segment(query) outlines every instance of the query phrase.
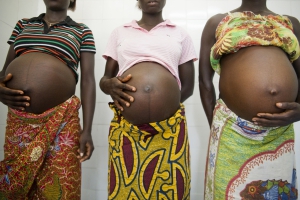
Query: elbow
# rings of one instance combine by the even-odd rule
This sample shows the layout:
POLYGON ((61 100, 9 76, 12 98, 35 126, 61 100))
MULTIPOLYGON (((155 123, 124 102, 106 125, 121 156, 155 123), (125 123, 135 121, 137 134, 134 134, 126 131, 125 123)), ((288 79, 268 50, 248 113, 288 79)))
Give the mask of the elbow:
POLYGON ((212 91, 216 90, 214 89, 214 85, 212 81, 207 81, 206 79, 206 81, 202 79, 199 79, 199 88, 200 92, 203 91, 212 91))
POLYGON ((189 90, 188 90, 186 94, 187 98, 191 97, 193 94, 193 88, 189 90))
POLYGON ((80 81, 80 84, 81 88, 95 88, 96 86, 96 82, 94 77, 87 78, 83 78, 83 76, 80 81))
POLYGON ((189 88, 182 88, 181 93, 181 101, 182 103, 186 100, 193 95, 193 87, 189 88))

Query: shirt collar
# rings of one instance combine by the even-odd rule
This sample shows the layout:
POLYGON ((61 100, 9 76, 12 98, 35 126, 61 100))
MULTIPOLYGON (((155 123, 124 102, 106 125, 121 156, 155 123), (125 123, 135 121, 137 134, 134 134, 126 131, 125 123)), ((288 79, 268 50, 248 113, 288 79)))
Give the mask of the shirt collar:
MULTIPOLYGON (((169 20, 168 19, 162 22, 155 26, 157 27, 162 26, 166 26, 175 27, 176 25, 169 20)), ((129 23, 124 24, 123 26, 126 27, 132 27, 137 29, 141 29, 142 28, 138 25, 136 20, 134 20, 129 23)))
MULTIPOLYGON (((62 21, 56 24, 62 25, 60 24, 66 24, 70 26, 72 25, 76 26, 80 26, 79 24, 74 21, 68 16, 67 16, 64 21, 62 21)), ((36 21, 42 21, 45 15, 45 13, 40 14, 38 17, 36 17, 31 18, 27 21, 31 22, 36 21)))

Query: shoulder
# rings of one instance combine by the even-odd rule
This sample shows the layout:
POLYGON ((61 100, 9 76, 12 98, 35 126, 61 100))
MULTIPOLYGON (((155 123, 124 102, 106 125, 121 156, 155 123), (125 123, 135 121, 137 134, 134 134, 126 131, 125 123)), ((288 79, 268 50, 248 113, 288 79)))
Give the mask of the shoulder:
POLYGON ((84 29, 90 29, 86 24, 82 23, 77 23, 78 25, 84 29))
POLYGON ((290 19, 291 22, 293 27, 294 32, 297 36, 297 37, 299 36, 300 38, 300 24, 298 19, 292 16, 287 15, 283 15, 285 16, 289 19, 290 19))
POLYGON ((23 19, 19 19, 17 23, 20 24, 28 24, 30 22, 30 18, 21 18, 23 19))
POLYGON ((172 24, 174 25, 166 25, 166 28, 170 30, 178 33, 183 36, 189 35, 188 34, 187 30, 183 27, 178 25, 172 24))
POLYGON ((206 23, 206 27, 210 28, 214 30, 216 30, 217 27, 222 20, 229 14, 225 13, 227 14, 218 13, 220 14, 217 14, 209 18, 206 23))
POLYGON ((123 33, 124 34, 126 30, 131 29, 132 26, 130 24, 132 23, 127 23, 120 25, 113 29, 112 28, 111 35, 118 36, 118 35, 123 33))
POLYGON ((211 43, 215 42, 215 36, 216 30, 220 23, 228 14, 227 13, 225 14, 217 14, 209 18, 205 25, 204 29, 202 33, 202 39, 203 43, 207 42, 211 43))
POLYGON ((173 35, 177 35, 179 37, 183 39, 189 37, 189 35, 186 29, 183 27, 179 25, 173 23, 169 20, 166 20, 164 25, 159 27, 160 28, 164 31, 160 31, 161 34, 165 33, 173 35))
POLYGON ((79 22, 73 22, 75 23, 67 24, 66 25, 74 30, 82 32, 82 33, 87 32, 91 32, 91 29, 86 24, 79 22))
POLYGON ((288 18, 291 22, 293 26, 295 26, 299 25, 299 20, 295 17, 287 15, 282 15, 288 18))

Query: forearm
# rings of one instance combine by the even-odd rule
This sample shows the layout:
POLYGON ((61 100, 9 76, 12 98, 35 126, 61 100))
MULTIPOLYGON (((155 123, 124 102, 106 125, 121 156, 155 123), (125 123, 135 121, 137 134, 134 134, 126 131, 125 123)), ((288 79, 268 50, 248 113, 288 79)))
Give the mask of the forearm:
POLYGON ((216 102, 216 97, 215 90, 213 86, 209 87, 205 87, 203 83, 202 85, 201 82, 199 84, 200 94, 202 105, 204 109, 208 122, 210 126, 212 125, 213 117, 213 112, 216 102))
POLYGON ((81 83, 81 97, 83 116, 83 131, 87 131, 87 132, 91 133, 93 120, 94 112, 95 108, 96 94, 95 79, 93 78, 88 78, 90 79, 83 80, 81 83))

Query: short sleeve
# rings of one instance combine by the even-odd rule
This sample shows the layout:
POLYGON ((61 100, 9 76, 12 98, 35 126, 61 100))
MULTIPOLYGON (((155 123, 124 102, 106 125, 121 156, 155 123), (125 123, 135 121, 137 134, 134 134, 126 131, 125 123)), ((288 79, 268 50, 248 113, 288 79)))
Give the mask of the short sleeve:
POLYGON ((91 52, 96 53, 96 49, 95 44, 94 37, 92 33, 91 29, 90 29, 85 25, 83 24, 84 29, 83 30, 82 37, 82 41, 80 49, 80 52, 91 52))
POLYGON ((183 33, 182 48, 182 53, 179 61, 179 65, 183 64, 191 60, 195 61, 199 59, 198 58, 196 54, 195 50, 191 37, 185 32, 183 33))
POLYGON ((116 28, 111 34, 109 39, 105 50, 103 56, 103 58, 108 59, 106 58, 110 57, 115 60, 118 61, 117 51, 118 37, 118 31, 116 28))
POLYGON ((23 30, 25 25, 24 26, 25 22, 25 19, 21 19, 23 20, 19 20, 15 26, 11 35, 8 41, 6 42, 9 44, 10 44, 14 43, 16 38, 23 30))

